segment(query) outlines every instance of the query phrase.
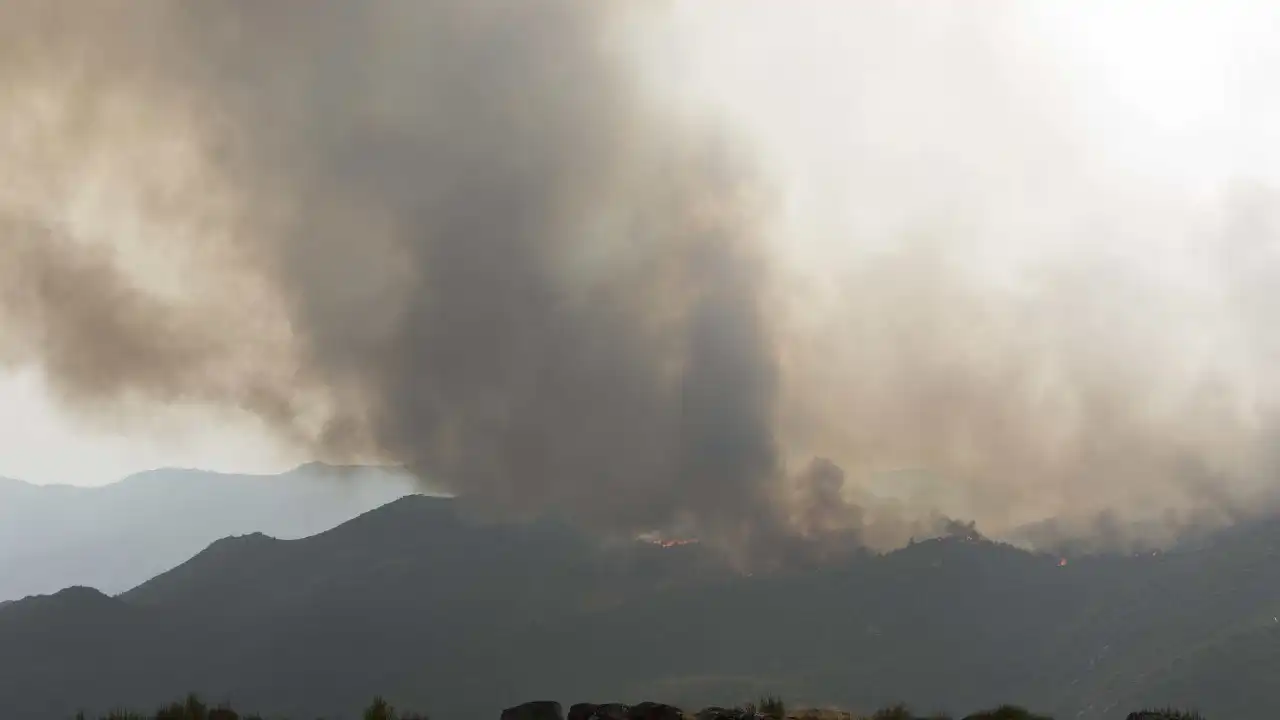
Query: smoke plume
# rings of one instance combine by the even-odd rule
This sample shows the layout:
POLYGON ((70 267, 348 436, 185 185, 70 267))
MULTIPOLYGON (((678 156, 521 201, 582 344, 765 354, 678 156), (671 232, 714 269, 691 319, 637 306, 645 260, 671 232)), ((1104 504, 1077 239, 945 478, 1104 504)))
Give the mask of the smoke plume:
MULTIPOLYGON (((1275 389, 1261 381, 1277 349, 1265 327, 1274 298, 1274 258, 1254 256, 1261 219, 1211 229, 1215 284, 1197 296, 1152 280, 1130 259, 1106 253, 1044 253, 1001 277, 976 262, 989 226, 933 212, 893 248, 832 265, 821 283, 793 273, 778 255, 787 242, 778 179, 747 133, 663 101, 638 69, 648 33, 661 33, 664 9, 578 1, 427 3, 403 1, 76 3, 0 1, 0 363, 38 365, 63 403, 89 413, 139 412, 174 401, 238 407, 264 418, 283 438, 324 458, 396 461, 496 513, 558 512, 601 530, 689 532, 750 553, 790 538, 840 538, 884 548, 947 526, 946 512, 1000 533, 1048 516, 1076 518, 1081 534, 1100 511, 1182 520, 1210 508, 1222 515, 1267 482, 1275 389)), ((831 232, 842 224, 818 211, 798 233, 831 232)), ((903 208, 913 191, 881 177, 903 208)))

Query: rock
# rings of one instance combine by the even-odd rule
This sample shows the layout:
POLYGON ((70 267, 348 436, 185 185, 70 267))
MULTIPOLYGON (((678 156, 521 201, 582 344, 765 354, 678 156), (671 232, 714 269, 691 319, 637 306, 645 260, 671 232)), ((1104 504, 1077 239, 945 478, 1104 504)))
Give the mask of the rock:
POLYGON ((624 704, 616 703, 605 703, 597 706, 591 720, 628 720, 630 711, 630 707, 624 704))
POLYGON ((627 716, 629 720, 683 720, 683 713, 679 708, 661 703, 649 702, 643 702, 631 707, 627 716))
POLYGON ((501 720, 563 720, 563 712, 560 703, 553 701, 531 701, 504 710, 501 715, 501 720))
POLYGON ((593 703, 578 703, 570 706, 566 720, 591 720, 595 717, 597 710, 600 706, 593 703))
POLYGON ((746 712, 738 708, 725 708, 717 706, 712 706, 700 710, 695 716, 696 720, 749 720, 746 712))

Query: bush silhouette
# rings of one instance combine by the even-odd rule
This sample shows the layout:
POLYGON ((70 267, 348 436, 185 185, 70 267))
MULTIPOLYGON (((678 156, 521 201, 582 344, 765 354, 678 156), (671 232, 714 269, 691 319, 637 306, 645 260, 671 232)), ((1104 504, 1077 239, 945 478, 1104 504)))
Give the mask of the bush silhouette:
POLYGON ((1021 707, 1009 705, 1004 705, 997 708, 972 714, 966 717, 965 720, 1053 720, 1046 716, 1035 714, 1021 707))
POLYGON ((375 697, 370 706, 366 708, 363 714, 363 720, 395 720, 394 708, 383 697, 375 697))
MULTIPOLYGON (((98 716, 98 720, 263 720, 259 715, 242 715, 225 704, 210 709, 196 694, 189 694, 186 698, 159 708, 151 715, 118 709, 98 716)), ((787 720, 786 707, 780 696, 764 695, 755 702, 746 703, 736 709, 748 717, 760 716, 774 720, 787 720)), ((964 716, 964 720, 1054 720, 1048 716, 1037 714, 1019 706, 1004 705, 964 716)), ((429 720, 428 715, 417 713, 398 713, 395 707, 383 697, 377 695, 361 714, 362 720, 429 720)), ((1146 709, 1129 714, 1130 718, 1145 720, 1207 720, 1199 712, 1192 710, 1160 709, 1146 709)), ((868 720, 918 720, 905 704, 901 703, 877 710, 868 720)), ((928 720, 950 720, 950 716, 935 712, 928 720)), ((84 711, 74 715, 74 720, 89 720, 84 711)))
MULTIPOLYGON (((196 694, 190 694, 185 699, 163 706, 150 715, 119 709, 113 710, 104 715, 96 716, 101 720, 262 720, 260 715, 252 714, 243 716, 229 706, 224 704, 210 709, 196 694)), ((363 720, 430 720, 427 715, 413 712, 397 715, 395 708, 382 697, 376 697, 363 712, 363 720)), ((74 720, 88 720, 86 713, 82 711, 74 715, 74 720)))
POLYGON ((767 695, 761 697, 757 704, 758 712, 766 717, 776 720, 783 720, 786 716, 785 705, 782 699, 777 696, 767 695))
POLYGON ((905 704, 900 703, 895 705, 880 709, 872 716, 872 720, 914 720, 914 716, 905 704))
POLYGON ((154 720, 209 720, 207 707, 195 693, 189 695, 182 701, 173 703, 158 710, 154 716, 154 720))
POLYGON ((1164 708, 1162 709, 1144 709, 1130 714, 1130 717, 1144 717, 1159 718, 1159 720, 1206 720, 1198 711, 1192 710, 1187 711, 1170 708, 1164 708))

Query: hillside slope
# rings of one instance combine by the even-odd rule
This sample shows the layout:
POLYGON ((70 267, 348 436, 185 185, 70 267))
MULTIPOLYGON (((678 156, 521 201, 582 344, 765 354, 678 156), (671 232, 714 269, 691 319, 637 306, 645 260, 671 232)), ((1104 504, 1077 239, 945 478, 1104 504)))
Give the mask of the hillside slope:
POLYGON ((951 538, 921 542, 885 556, 862 556, 836 566, 751 577, 730 572, 696 544, 665 549, 644 543, 602 548, 557 523, 482 525, 463 519, 450 499, 409 496, 314 537, 287 541, 254 535, 217 541, 190 561, 115 599, 124 619, 103 621, 97 609, 30 615, 53 597, 0 609, 0 704, 14 720, 124 704, 144 708, 190 689, 244 707, 302 717, 340 708, 352 713, 377 692, 441 717, 492 718, 500 708, 534 697, 636 701, 656 698, 691 707, 735 702, 761 692, 779 692, 796 704, 869 709, 905 699, 922 711, 995 706, 1005 701, 1053 711, 1057 717, 1118 718, 1137 706, 1175 702, 1238 720, 1280 717, 1280 693, 1270 681, 1277 633, 1268 626, 1280 601, 1279 525, 1261 522, 1188 552, 1084 559, 1068 563, 982 540, 951 538), (3 633, 20 626, 23 643, 3 642, 3 633), (1243 668, 1222 664, 1223 658, 1242 658, 1243 668))
POLYGON ((193 470, 160 470, 142 473, 103 487, 37 486, 11 480, 0 480, 0 601, 53 592, 74 585, 92 586, 107 593, 119 593, 179 564, 219 537, 258 531, 281 537, 301 537, 319 532, 417 489, 404 475, 373 468, 335 468, 312 463, 276 476, 229 475, 193 470))

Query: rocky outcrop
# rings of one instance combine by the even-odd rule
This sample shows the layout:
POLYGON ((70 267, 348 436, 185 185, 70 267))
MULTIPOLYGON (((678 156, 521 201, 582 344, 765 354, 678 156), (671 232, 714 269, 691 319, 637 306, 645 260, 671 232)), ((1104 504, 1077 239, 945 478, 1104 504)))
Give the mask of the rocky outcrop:
MULTIPOLYGON (((566 720, 631 720, 633 708, 625 704, 613 703, 598 704, 594 703, 577 703, 570 707, 566 720)), ((653 702, 647 705, 655 705, 653 702)))
POLYGON ((744 713, 741 709, 712 706, 698 711, 695 716, 696 720, 744 720, 744 713))
POLYGON ((607 703, 598 706, 591 720, 628 720, 630 709, 628 705, 617 703, 607 703))
MULTIPOLYGON (((686 714, 678 707, 656 702, 643 702, 632 706, 616 703, 601 704, 579 703, 572 705, 565 720, 770 720, 767 716, 742 708, 707 707, 693 714, 686 714)), ((561 706, 556 702, 544 701, 526 703, 503 711, 501 720, 561 720, 561 706)), ((1003 706, 996 709, 966 716, 966 720, 1050 720, 1044 717, 1013 706, 1003 706)), ((810 708, 795 711, 787 716, 787 720, 851 720, 852 716, 849 712, 828 708, 810 708)), ((1200 716, 1154 711, 1129 713, 1127 720, 1203 720, 1200 716)))
MULTIPOLYGON (((565 720, 685 720, 685 715, 680 708, 666 704, 654 702, 642 702, 633 706, 617 703, 598 704, 594 703, 578 703, 571 706, 565 720)), ((519 714, 531 711, 525 709, 532 705, 544 706, 546 703, 527 703, 504 712, 502 720, 544 720, 550 716, 540 715, 535 718, 519 714)), ((544 708, 536 712, 545 712, 544 708)))
POLYGON ((695 715, 696 720, 761 720, 762 716, 757 713, 749 712, 742 708, 727 708, 716 706, 711 706, 698 711, 695 715))
POLYGON ((505 709, 501 715, 501 720, 563 720, 564 716, 560 703, 553 701, 533 701, 505 709))
POLYGON ((652 702, 643 702, 631 707, 627 720, 684 720, 684 714, 680 709, 670 705, 652 702))

